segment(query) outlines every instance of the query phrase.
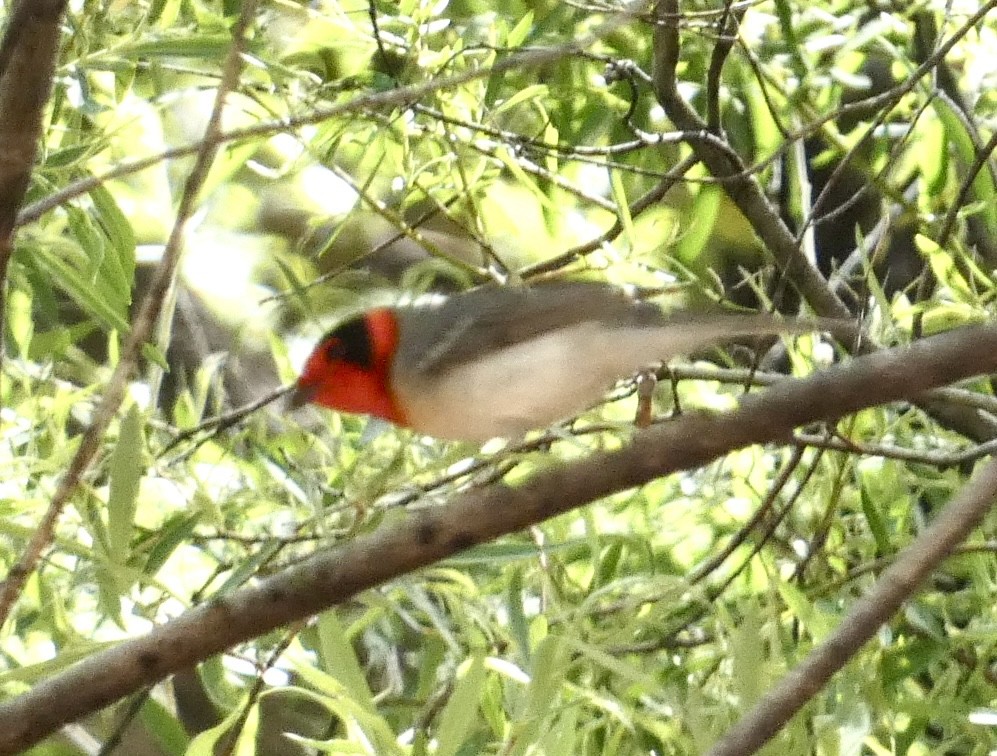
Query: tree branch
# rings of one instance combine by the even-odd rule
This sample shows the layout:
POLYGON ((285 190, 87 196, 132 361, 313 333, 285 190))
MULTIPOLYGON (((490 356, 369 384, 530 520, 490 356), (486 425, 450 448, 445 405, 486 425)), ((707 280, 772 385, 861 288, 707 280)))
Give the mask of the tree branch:
POLYGON ((736 449, 752 444, 791 440, 792 429, 816 421, 830 421, 869 406, 914 397, 929 389, 969 377, 997 371, 997 326, 974 326, 925 339, 909 347, 879 352, 833 367, 802 380, 787 379, 767 391, 745 397, 739 409, 726 415, 689 414, 639 434, 630 446, 614 452, 597 453, 578 463, 552 468, 519 487, 498 486, 457 497, 449 506, 414 511, 395 523, 303 561, 249 587, 213 599, 145 635, 89 657, 15 699, 0 704, 0 755, 19 752, 71 721, 243 641, 324 610, 372 587, 504 534, 511 533, 613 493, 640 485, 675 471, 700 466, 736 449))
MULTIPOLYGON (((756 178, 746 172, 745 166, 735 151, 727 144, 704 140, 688 140, 688 145, 713 176, 724 180, 723 188, 748 221, 787 277, 798 286, 803 296, 819 315, 837 318, 851 318, 851 313, 813 264, 803 255, 793 235, 766 198, 756 178)), ((654 86, 656 97, 675 126, 682 131, 709 131, 708 125, 684 100, 678 90, 677 68, 680 53, 678 0, 658 0, 655 6, 656 23, 654 33, 654 86)))
POLYGON ((196 161, 184 187, 173 228, 144 300, 121 352, 120 360, 108 381, 91 423, 84 433, 77 451, 61 479, 48 507, 18 563, 13 566, 0 587, 0 627, 5 623, 26 582, 52 539, 55 526, 66 504, 77 489, 99 450, 105 433, 124 398, 127 385, 137 366, 142 348, 149 338, 160 315, 166 293, 175 278, 183 248, 185 226, 195 209, 197 199, 217 149, 222 109, 226 95, 237 85, 242 66, 241 54, 245 31, 251 18, 255 2, 246 0, 217 91, 215 103, 196 161))
MULTIPOLYGON (((803 253, 794 236, 767 199, 757 179, 749 173, 738 155, 729 144, 706 139, 691 139, 687 142, 693 152, 715 177, 722 180, 726 193, 748 221, 759 238, 771 253, 785 276, 796 285, 805 299, 818 314, 838 318, 852 317, 845 304, 828 282, 803 253)), ((684 100, 678 90, 677 68, 681 48, 679 34, 679 0, 657 0, 654 9, 656 20, 654 35, 654 87, 657 98, 676 127, 683 131, 707 130, 707 124, 684 100)), ((933 398, 924 398, 920 406, 945 426, 981 443, 997 437, 997 419, 933 398)), ((983 16, 982 8, 962 28, 962 34, 983 16)), ((876 347, 866 339, 859 346, 862 352, 873 351, 876 347)), ((941 48, 948 49, 961 34, 955 34, 941 48)), ((918 78, 932 69, 921 66, 914 74, 918 78)), ((905 82, 906 89, 891 92, 909 91, 913 84, 905 82)), ((997 0, 990 0, 986 7, 993 7, 997 0)))
POLYGON ((14 249, 13 240, 17 214, 29 185, 42 132, 42 121, 45 105, 49 98, 58 50, 60 24, 66 4, 65 0, 20 0, 9 19, 0 49, 0 365, 5 351, 2 345, 6 316, 6 283, 8 266, 14 249))
POLYGON ((997 497, 997 460, 991 458, 979 472, 951 501, 934 523, 911 544, 882 575, 871 591, 853 606, 834 632, 810 653, 808 657, 773 688, 709 751, 709 756, 742 756, 755 753, 782 728, 877 631, 917 590, 923 581, 980 522, 993 506, 997 497))

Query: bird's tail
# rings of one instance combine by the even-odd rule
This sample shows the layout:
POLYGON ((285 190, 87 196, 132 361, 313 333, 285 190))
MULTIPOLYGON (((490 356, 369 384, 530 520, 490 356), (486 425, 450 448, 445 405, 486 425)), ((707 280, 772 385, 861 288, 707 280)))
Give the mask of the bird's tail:
POLYGON ((683 313, 668 315, 666 322, 648 342, 648 357, 667 360, 677 355, 691 353, 704 348, 741 338, 788 334, 802 334, 814 332, 828 332, 844 340, 854 339, 858 333, 858 326, 851 321, 822 318, 786 318, 763 313, 683 313))

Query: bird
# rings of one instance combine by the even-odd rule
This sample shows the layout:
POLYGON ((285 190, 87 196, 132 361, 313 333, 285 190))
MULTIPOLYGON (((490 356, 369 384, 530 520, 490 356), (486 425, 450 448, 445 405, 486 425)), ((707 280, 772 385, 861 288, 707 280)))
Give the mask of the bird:
POLYGON ((494 438, 515 438, 575 415, 596 403, 614 383, 650 366, 733 338, 826 330, 843 321, 784 319, 767 314, 669 312, 646 300, 637 300, 610 283, 587 280, 553 280, 529 285, 488 285, 455 294, 433 304, 371 308, 329 331, 315 346, 289 396, 292 409, 311 403, 342 412, 375 416, 436 439, 483 443, 494 438))

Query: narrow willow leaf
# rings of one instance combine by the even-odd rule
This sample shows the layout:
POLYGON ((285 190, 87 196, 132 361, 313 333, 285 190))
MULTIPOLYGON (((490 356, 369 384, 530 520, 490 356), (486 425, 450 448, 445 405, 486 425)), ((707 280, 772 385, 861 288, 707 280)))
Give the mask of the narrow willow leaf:
POLYGON ((110 462, 110 481, 108 501, 108 541, 111 560, 118 563, 125 563, 129 555, 140 482, 144 466, 143 454, 144 446, 142 414, 137 405, 133 404, 121 422, 118 439, 110 462))
POLYGON ((376 711, 372 694, 351 643, 334 610, 330 610, 320 615, 316 624, 320 643, 320 650, 323 667, 341 683, 350 693, 353 699, 372 712, 376 711))
POLYGON ((617 215, 623 230, 623 234, 630 249, 635 249, 636 241, 632 216, 630 212, 630 207, 622 181, 622 171, 610 171, 610 179, 612 194, 617 210, 617 215))
POLYGON ((437 743, 436 756, 456 756, 460 747, 466 740, 479 720, 478 702, 485 679, 486 673, 481 652, 475 652, 456 685, 440 716, 440 722, 436 735, 437 743))
POLYGON ((525 41, 532 30, 534 17, 534 11, 530 9, 508 34, 506 42, 509 47, 518 47, 525 41))
MULTIPOLYGON (((953 108, 949 100, 942 98, 934 98, 931 102, 936 113, 944 125, 948 139, 963 164, 962 171, 967 170, 976 160, 976 145, 962 118, 953 108)), ((985 224, 991 238, 997 237, 997 190, 993 174, 987 165, 977 172, 972 184, 975 199, 978 203, 979 216, 985 224)))

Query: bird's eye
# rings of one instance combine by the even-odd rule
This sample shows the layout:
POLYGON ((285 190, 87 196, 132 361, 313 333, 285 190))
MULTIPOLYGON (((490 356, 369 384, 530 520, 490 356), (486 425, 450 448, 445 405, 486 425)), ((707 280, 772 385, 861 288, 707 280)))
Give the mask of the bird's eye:
POLYGON ((345 353, 345 348, 343 343, 341 340, 333 338, 329 340, 326 346, 326 355, 328 360, 337 360, 342 358, 345 353))
POLYGON ((343 362, 366 368, 372 366, 373 350, 370 334, 362 317, 358 317, 341 324, 332 331, 325 334, 322 341, 321 353, 325 361, 332 363, 343 362))

